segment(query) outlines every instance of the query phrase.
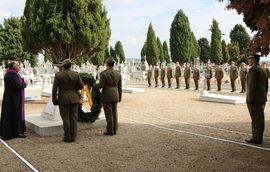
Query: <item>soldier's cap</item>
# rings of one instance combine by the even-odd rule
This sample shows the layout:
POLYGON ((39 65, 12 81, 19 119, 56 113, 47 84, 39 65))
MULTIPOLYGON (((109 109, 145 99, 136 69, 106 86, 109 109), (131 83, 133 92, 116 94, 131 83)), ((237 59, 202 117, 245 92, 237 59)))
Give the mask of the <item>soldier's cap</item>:
POLYGON ((260 60, 260 55, 258 54, 251 54, 248 59, 255 58, 257 62, 258 61, 260 60))
POLYGON ((72 64, 72 63, 70 59, 66 59, 61 62, 61 66, 66 66, 64 65, 72 64))
POLYGON ((233 62, 232 60, 231 64, 235 64, 234 60, 233 62))
POLYGON ((245 65, 245 62, 240 63, 243 65, 245 65))

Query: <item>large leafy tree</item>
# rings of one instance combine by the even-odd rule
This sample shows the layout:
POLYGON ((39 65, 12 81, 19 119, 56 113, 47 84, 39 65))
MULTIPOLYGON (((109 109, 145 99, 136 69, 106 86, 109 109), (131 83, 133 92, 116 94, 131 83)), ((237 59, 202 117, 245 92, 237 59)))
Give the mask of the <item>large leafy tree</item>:
POLYGON ((211 27, 211 45, 210 43, 211 51, 211 61, 216 63, 220 63, 222 60, 222 54, 221 37, 221 31, 220 31, 218 22, 214 19, 213 20, 211 27))
POLYGON ((224 63, 228 62, 229 59, 229 55, 227 46, 225 40, 222 40, 222 62, 224 63))
POLYGON ((170 32, 170 47, 171 57, 173 62, 177 62, 177 61, 181 63, 188 62, 190 61, 190 51, 191 45, 190 47, 192 41, 191 37, 191 33, 190 26, 188 18, 184 13, 183 10, 179 10, 175 16, 173 21, 171 25, 170 32))
POLYGON ((164 41, 163 43, 163 47, 164 61, 165 59, 166 63, 170 63, 171 62, 171 58, 169 54, 169 52, 168 45, 166 41, 164 41))
POLYGON ((245 54, 250 43, 250 39, 249 35, 245 29, 241 24, 236 24, 232 30, 231 29, 230 35, 231 43, 238 43, 240 51, 241 54, 245 54))
POLYGON ((157 41, 158 51, 158 58, 160 62, 160 63, 164 62, 164 58, 163 47, 162 45, 159 37, 157 37, 157 41))
POLYGON ((91 56, 95 53, 104 49, 108 44, 110 33, 109 20, 107 17, 107 12, 105 8, 102 4, 101 0, 56 0, 52 1, 46 0, 27 0, 24 11, 24 31, 23 33, 25 42, 25 46, 29 51, 37 53, 44 51, 50 54, 51 59, 54 63, 58 63, 62 60, 68 58, 73 61, 78 58, 86 55, 91 56))
POLYGON ((145 50, 146 60, 149 65, 156 65, 158 60, 158 50, 157 41, 156 37, 157 38, 151 23, 150 23, 147 34, 147 37, 145 50))
POLYGON ((123 47, 121 42, 119 41, 117 41, 115 45, 115 53, 118 58, 119 56, 120 63, 126 62, 125 61, 125 55, 123 47))
POLYGON ((22 29, 22 22, 21 18, 11 17, 12 18, 5 19, 3 24, 4 25, 0 27, 0 43, 1 47, 0 56, 0 61, 2 62, 6 62, 9 60, 16 60, 20 62, 24 62, 22 61, 27 60, 30 62, 31 66, 35 66, 37 62, 37 56, 31 53, 27 52, 24 48, 23 44, 22 29))
POLYGON ((210 50, 211 50, 208 39, 206 38, 201 38, 198 40, 198 44, 200 48, 200 61, 206 63, 207 63, 210 58, 210 50))
MULTIPOLYGON (((247 25, 252 31, 257 31, 256 35, 253 38, 251 42, 249 50, 253 52, 261 52, 262 55, 268 55, 270 50, 269 48, 270 40, 270 23, 269 19, 270 13, 270 1, 268 0, 247 0, 243 1, 235 0, 228 0, 229 2, 227 6, 227 8, 232 9, 236 9, 236 10, 239 14, 243 14, 244 18, 244 21, 247 25)), ((222 1, 224 0, 219 0, 222 1)))

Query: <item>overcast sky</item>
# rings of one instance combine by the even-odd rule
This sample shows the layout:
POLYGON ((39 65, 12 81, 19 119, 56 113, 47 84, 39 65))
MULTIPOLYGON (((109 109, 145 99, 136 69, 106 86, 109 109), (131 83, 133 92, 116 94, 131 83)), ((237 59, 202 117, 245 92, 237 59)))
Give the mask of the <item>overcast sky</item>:
MULTIPOLYGON (((159 36, 162 42, 165 40, 169 43, 169 32, 172 21, 178 10, 182 9, 187 16, 188 16, 192 31, 193 31, 197 39, 204 37, 210 39, 211 34, 209 30, 214 17, 219 23, 219 27, 224 35, 223 38, 229 43, 229 34, 231 29, 237 24, 241 24, 246 27, 246 26, 243 22, 242 16, 238 15, 234 10, 226 10, 225 7, 226 3, 221 3, 216 0, 103 0, 104 5, 106 6, 111 23, 111 27, 112 33, 110 43, 113 47, 118 39, 122 42, 124 49, 127 58, 140 58, 140 51, 143 44, 146 39, 146 35, 149 24, 151 21, 157 36, 159 36)), ((0 0, 0 23, 3 23, 4 18, 7 18, 13 16, 21 16, 24 10, 25 0, 0 0)), ((252 32, 247 28, 248 33, 252 32)))

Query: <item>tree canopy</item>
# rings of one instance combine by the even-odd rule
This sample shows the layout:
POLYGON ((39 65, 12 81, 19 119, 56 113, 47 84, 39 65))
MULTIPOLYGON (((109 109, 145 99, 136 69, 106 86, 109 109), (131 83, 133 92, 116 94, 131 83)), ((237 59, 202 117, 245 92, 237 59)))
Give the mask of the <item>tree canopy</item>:
POLYGON ((158 53, 157 38, 151 23, 150 23, 147 34, 147 38, 146 42, 145 51, 146 60, 149 65, 156 65, 158 60, 158 53))
MULTIPOLYGON (((270 0, 247 0, 243 1, 235 0, 228 0, 229 2, 227 6, 228 9, 235 9, 239 14, 243 14, 244 18, 244 21, 249 28, 253 31, 257 31, 257 32, 253 38, 250 45, 249 50, 254 53, 257 52, 261 52, 262 55, 267 55, 269 54, 270 34, 270 22, 269 18, 270 14, 270 0)), ((225 0, 221 0, 219 1, 223 1, 225 0)))
POLYGON ((16 60, 20 62, 24 62, 24 60, 26 60, 30 62, 31 66, 35 66, 37 62, 37 56, 33 54, 28 52, 24 49, 22 33, 22 22, 21 18, 11 17, 12 18, 5 19, 3 25, 4 26, 0 25, 0 61, 2 62, 6 62, 10 60, 16 60))
POLYGON ((198 40, 198 44, 200 48, 200 61, 206 63, 207 63, 210 58, 210 47, 209 42, 207 38, 201 38, 198 40))
POLYGON ((184 13, 183 10, 179 10, 175 16, 173 21, 171 25, 170 32, 170 45, 171 57, 173 62, 181 62, 179 63, 189 62, 190 60, 191 45, 192 41, 191 34, 190 26, 188 18, 184 13))
POLYGON ((50 54, 51 59, 54 63, 58 63, 64 59, 68 58, 72 60, 86 55, 91 56, 95 53, 104 49, 108 44, 110 36, 110 31, 109 20, 107 17, 107 12, 101 1, 102 0, 56 0, 52 1, 46 0, 27 0, 24 11, 23 34, 26 50, 37 53, 44 51, 50 54))
POLYGON ((159 37, 157 37, 157 41, 158 51, 158 58, 160 62, 160 63, 164 62, 164 58, 163 47, 162 45, 159 37))
POLYGON ((118 58, 119 56, 119 63, 121 63, 125 62, 125 55, 123 47, 121 42, 119 41, 117 41, 115 45, 115 53, 118 58))
POLYGON ((165 59, 166 63, 170 63, 171 62, 171 58, 169 54, 169 52, 168 45, 166 41, 164 41, 163 43, 163 47, 164 61, 165 59))
POLYGON ((211 51, 210 58, 211 56, 211 61, 216 63, 220 63, 222 60, 222 54, 221 37, 221 31, 220 31, 218 22, 214 19, 213 19, 211 27, 211 44, 210 42, 211 51))

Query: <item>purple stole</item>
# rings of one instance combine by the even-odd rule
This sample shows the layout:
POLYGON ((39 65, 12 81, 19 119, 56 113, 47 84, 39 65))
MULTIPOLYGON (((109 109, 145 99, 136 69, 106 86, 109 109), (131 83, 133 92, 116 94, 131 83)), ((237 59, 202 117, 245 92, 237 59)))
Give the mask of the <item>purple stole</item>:
POLYGON ((21 103, 21 111, 20 118, 21 122, 25 121, 25 106, 24 102, 25 96, 25 91, 22 85, 23 85, 24 81, 23 79, 18 72, 17 72, 13 69, 8 69, 6 73, 16 73, 16 74, 21 86, 21 96, 22 94, 21 98, 22 96, 21 103))

